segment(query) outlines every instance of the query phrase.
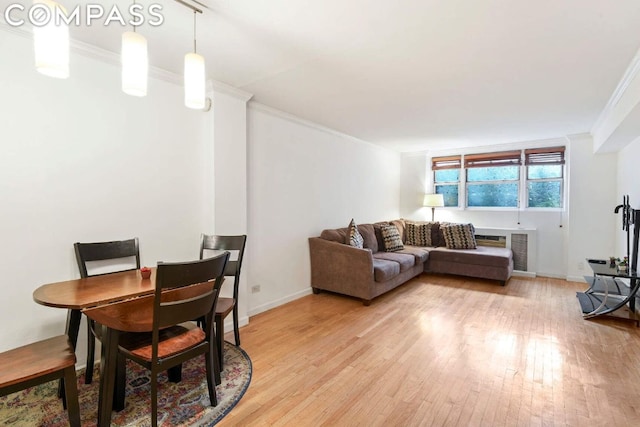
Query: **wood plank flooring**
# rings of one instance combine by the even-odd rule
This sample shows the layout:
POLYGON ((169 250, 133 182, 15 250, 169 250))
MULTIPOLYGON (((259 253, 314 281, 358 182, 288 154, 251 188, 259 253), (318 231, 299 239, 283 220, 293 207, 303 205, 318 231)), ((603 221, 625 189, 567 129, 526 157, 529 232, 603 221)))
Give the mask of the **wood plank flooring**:
POLYGON ((640 426, 640 329, 633 324, 614 320, 583 320, 575 293, 587 288, 586 284, 546 278, 512 278, 505 288, 495 282, 458 277, 425 274, 364 306, 358 300, 326 293, 308 296, 251 318, 249 325, 241 329, 242 346, 252 359, 254 372, 250 387, 238 405, 220 422, 219 426, 430 426, 640 426))

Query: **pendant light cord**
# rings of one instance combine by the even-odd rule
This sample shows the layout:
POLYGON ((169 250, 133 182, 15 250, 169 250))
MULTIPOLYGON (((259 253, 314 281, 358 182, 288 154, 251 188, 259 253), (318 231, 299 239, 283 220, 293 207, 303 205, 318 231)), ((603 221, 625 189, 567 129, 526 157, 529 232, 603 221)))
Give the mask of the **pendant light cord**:
MULTIPOLYGON (((136 33, 136 27, 135 23, 131 26, 133 26, 133 32, 136 33)), ((135 7, 136 3, 136 0, 133 0, 133 4, 135 7)))
POLYGON ((195 9, 193 13, 193 17, 194 25, 193 23, 194 33, 193 39, 194 49, 194 53, 196 53, 196 22, 197 22, 196 17, 196 13, 195 9))

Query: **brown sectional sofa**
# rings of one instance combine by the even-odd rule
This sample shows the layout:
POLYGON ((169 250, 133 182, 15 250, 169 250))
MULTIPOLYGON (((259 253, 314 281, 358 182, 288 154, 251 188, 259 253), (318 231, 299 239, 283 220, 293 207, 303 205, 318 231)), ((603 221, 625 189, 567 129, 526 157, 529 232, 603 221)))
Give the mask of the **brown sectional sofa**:
MULTIPOLYGON (((311 265, 311 283, 314 293, 324 290, 351 296, 362 299, 364 305, 369 305, 372 299, 400 285, 424 272, 444 273, 497 280, 504 286, 513 273, 513 261, 511 249, 479 246, 475 249, 448 249, 444 247, 422 247, 405 245, 403 250, 392 252, 385 252, 383 242, 376 226, 383 223, 358 225, 358 229, 364 240, 364 250, 348 245, 347 228, 324 230, 319 237, 309 237, 311 265)), ((404 240, 405 220, 396 220, 389 222, 396 226, 404 240)), ((444 244, 442 240, 434 236, 434 242, 444 244)))

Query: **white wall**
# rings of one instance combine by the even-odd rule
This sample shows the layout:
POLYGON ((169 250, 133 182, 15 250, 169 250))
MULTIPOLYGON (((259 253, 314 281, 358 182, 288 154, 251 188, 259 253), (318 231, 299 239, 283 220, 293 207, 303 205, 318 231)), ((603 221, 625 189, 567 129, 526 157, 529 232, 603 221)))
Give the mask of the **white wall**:
MULTIPOLYGON (((617 184, 619 199, 616 204, 622 203, 622 195, 628 194, 630 198, 630 206, 635 209, 640 209, 640 170, 639 166, 640 156, 640 136, 617 153, 618 170, 617 177, 617 184)), ((616 232, 616 255, 622 258, 626 253, 626 232, 622 231, 620 214, 618 214, 616 220, 615 228, 616 232)))
MULTIPOLYGON (((5 59, 0 70, 0 144, 2 148, 0 158, 0 234, 4 241, 0 248, 0 287, 2 294, 0 301, 0 351, 63 332, 66 319, 65 310, 40 306, 32 300, 32 291, 42 284, 79 277, 72 246, 75 241, 96 241, 140 237, 142 264, 197 258, 199 235, 204 227, 204 176, 213 164, 203 153, 212 136, 207 134, 213 115, 184 108, 182 87, 151 77, 148 97, 135 99, 120 92, 120 67, 71 53, 71 78, 64 81, 43 76, 34 71, 31 39, 5 32, 0 36, 0 56, 5 59)), ((84 364, 85 336, 82 328, 78 356, 79 364, 84 364)))
MULTIPOLYGON (((214 164, 214 197, 209 197, 213 201, 215 214, 212 226, 204 231, 209 234, 228 235, 237 235, 248 234, 247 223, 248 214, 247 203, 247 110, 246 103, 250 95, 231 88, 223 87, 218 83, 214 88, 214 150, 213 154, 214 164)), ((239 326, 248 324, 248 272, 248 266, 252 263, 246 247, 239 287, 238 304, 238 314, 239 326)), ((229 277, 223 285, 221 296, 233 297, 233 281, 229 277)), ((232 331, 232 316, 228 316, 225 322, 225 331, 232 331)), ((252 244, 252 239, 248 237, 247 248, 252 244)), ((237 259, 237 254, 233 253, 231 259, 237 259)))
POLYGON ((377 147, 287 116, 251 102, 248 115, 249 161, 249 228, 250 244, 249 286, 259 285, 262 291, 250 295, 250 314, 254 314, 310 292, 310 269, 308 237, 317 236, 325 228, 346 227, 353 217, 358 224, 396 218, 399 214, 400 157, 398 153, 377 147))
MULTIPOLYGON (((486 152, 533 146, 567 144, 568 208, 565 212, 553 211, 549 212, 529 210, 484 210, 436 208, 435 219, 441 221, 470 222, 478 227, 533 228, 537 229, 537 275, 567 278, 578 280, 587 273, 584 259, 588 257, 608 257, 612 251, 615 238, 612 232, 615 219, 613 212, 617 198, 615 186, 616 164, 615 155, 593 155, 593 140, 588 136, 573 136, 561 141, 537 141, 486 148, 486 152), (594 204, 594 194, 598 195, 598 202, 594 204)), ((430 170, 431 155, 444 155, 444 153, 407 153, 402 156, 402 170, 401 217, 419 220, 431 220, 431 209, 421 207, 420 193, 432 190, 432 174, 430 170)))
POLYGON ((615 154, 593 154, 593 139, 589 136, 571 136, 569 172, 569 229, 567 244, 567 277, 572 280, 580 280, 586 274, 591 274, 589 267, 580 269, 578 265, 584 265, 585 258, 597 258, 606 259, 614 254, 617 221, 619 217, 614 214, 614 210, 622 195, 616 190, 616 171, 617 163, 615 154))

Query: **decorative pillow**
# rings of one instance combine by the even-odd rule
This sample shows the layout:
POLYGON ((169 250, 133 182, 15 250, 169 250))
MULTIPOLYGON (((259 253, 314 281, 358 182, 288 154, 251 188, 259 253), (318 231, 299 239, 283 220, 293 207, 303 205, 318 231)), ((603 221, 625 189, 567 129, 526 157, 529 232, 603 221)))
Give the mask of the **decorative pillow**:
POLYGON ((378 245, 378 250, 380 251, 384 250, 384 240, 382 236, 381 229, 381 227, 386 225, 390 225, 389 222, 384 221, 382 222, 374 223, 373 225, 376 238, 378 245))
POLYGON ((435 223, 427 222, 414 223, 412 222, 406 222, 405 234, 406 236, 406 244, 416 246, 435 246, 432 242, 432 230, 435 223))
POLYGON ((449 225, 439 227, 442 231, 447 249, 476 249, 475 230, 472 224, 447 224, 449 225))
POLYGON ((362 249, 364 248, 364 239, 359 231, 354 219, 352 219, 347 229, 348 243, 351 246, 362 249))
POLYGON ((395 225, 385 225, 381 227, 381 233, 383 238, 385 251, 390 252, 396 251, 404 249, 404 247, 399 231, 395 225))
POLYGON ((441 228, 451 224, 448 222, 436 222, 432 229, 432 240, 433 246, 438 247, 446 246, 446 241, 445 243, 443 232, 441 228))

